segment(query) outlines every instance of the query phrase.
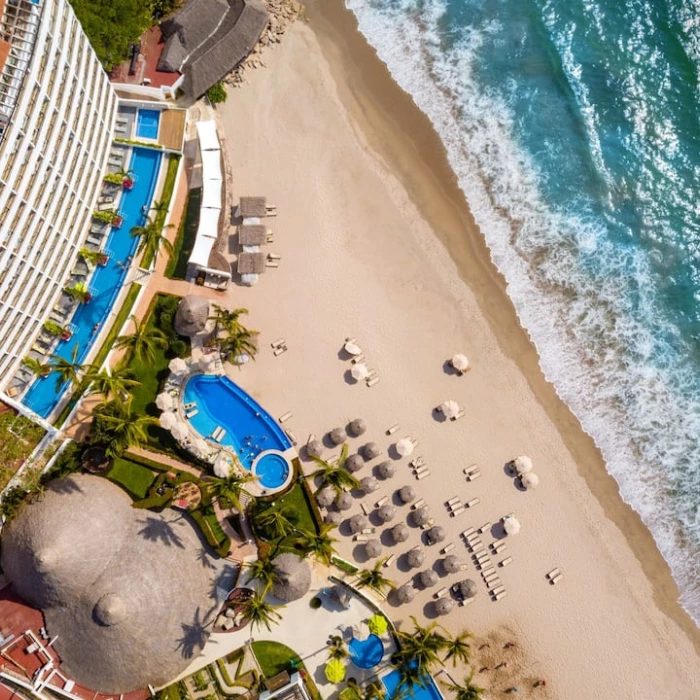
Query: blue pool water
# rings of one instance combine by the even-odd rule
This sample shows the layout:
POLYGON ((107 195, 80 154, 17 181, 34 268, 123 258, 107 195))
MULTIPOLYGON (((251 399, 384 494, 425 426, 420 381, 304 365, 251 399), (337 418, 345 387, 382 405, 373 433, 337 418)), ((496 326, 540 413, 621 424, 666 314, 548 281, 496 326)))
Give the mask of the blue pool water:
MULTIPOLYGON (((291 447, 290 440, 272 417, 250 396, 227 377, 222 377, 207 375, 196 375, 187 382, 184 394, 184 403, 196 403, 198 413, 190 421, 193 427, 204 437, 210 436, 218 425, 227 431, 220 444, 231 447, 236 451, 243 466, 249 471, 254 460, 262 451, 273 450, 283 452, 291 447)), ((284 482, 276 480, 282 477, 280 461, 270 459, 269 465, 266 458, 263 462, 263 469, 267 474, 267 483, 262 473, 260 483, 267 488, 276 488, 284 482)))
POLYGON ((406 689, 400 686, 400 673, 397 669, 381 678, 381 679, 387 691, 388 700, 400 700, 408 696, 413 700, 444 700, 431 675, 423 676, 424 686, 417 685, 410 689, 406 689))
MULTIPOLYGON (((67 341, 60 341, 53 353, 70 360, 75 347, 80 347, 76 361, 83 362, 112 307, 127 273, 127 259, 134 254, 138 240, 130 235, 131 228, 144 223, 143 208, 150 206, 159 170, 162 154, 154 149, 135 148, 128 168, 134 172, 134 187, 122 193, 119 210, 124 220, 120 229, 111 228, 103 248, 111 254, 105 267, 98 266, 89 281, 89 288, 92 293, 92 300, 87 304, 80 305, 70 322, 75 328, 72 338, 67 341)), ((65 383, 57 389, 58 373, 52 373, 48 377, 35 380, 23 398, 23 403, 42 417, 48 417, 67 388, 65 383)))
POLYGON ((159 127, 160 111, 156 110, 150 110, 140 109, 137 116, 136 135, 137 137, 153 139, 157 139, 158 135, 159 127))
POLYGON ((272 452, 267 454, 262 455, 259 460, 255 463, 255 475, 259 477, 259 482, 263 487, 272 489, 277 488, 285 483, 289 475, 290 467, 287 461, 282 455, 272 452))
POLYGON ((362 669, 370 669, 379 664, 384 654, 384 644, 376 634, 372 634, 364 640, 354 638, 350 640, 348 647, 351 659, 354 665, 362 669))

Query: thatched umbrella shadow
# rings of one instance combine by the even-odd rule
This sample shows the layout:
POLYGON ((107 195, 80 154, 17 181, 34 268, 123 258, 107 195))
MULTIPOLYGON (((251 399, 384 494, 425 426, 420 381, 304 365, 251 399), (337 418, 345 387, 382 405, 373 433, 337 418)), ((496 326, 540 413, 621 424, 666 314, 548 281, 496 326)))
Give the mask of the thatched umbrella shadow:
POLYGON ((451 359, 449 359, 444 362, 442 367, 443 371, 447 375, 456 376, 460 376, 461 374, 452 364, 451 359))
POLYGON ((197 554, 197 559, 202 565, 205 569, 213 570, 217 568, 212 559, 212 558, 204 548, 201 548, 197 554))
POLYGON ((408 553, 404 552, 397 558, 396 563, 397 570, 402 571, 400 572, 406 573, 412 571, 413 569, 408 562, 408 553))
POLYGON ((384 528, 379 535, 379 539, 382 545, 386 547, 393 547, 397 545, 391 533, 391 528, 384 528))
POLYGON ((148 517, 144 520, 137 521, 144 524, 143 528, 138 530, 138 534, 150 541, 159 542, 167 546, 176 546, 184 549, 184 544, 173 528, 173 523, 158 518, 148 517))
POLYGON ((434 601, 431 600, 424 605, 423 610, 423 614, 426 619, 432 620, 436 619, 440 617, 435 608, 434 601))
POLYGON ((498 521, 491 526, 491 536, 495 539, 501 540, 506 538, 507 534, 501 521, 498 521))
POLYGON ((357 544, 353 549, 352 555, 354 560, 359 563, 363 564, 369 561, 370 557, 367 555, 366 548, 364 544, 357 544))
POLYGON ((181 623, 181 627, 184 635, 179 639, 177 648, 181 650, 183 658, 190 659, 200 652, 206 643, 209 633, 200 617, 200 608, 196 609, 192 624, 181 623))
POLYGON ((434 421, 441 423, 447 422, 447 418, 443 412, 438 406, 432 409, 431 415, 434 421))

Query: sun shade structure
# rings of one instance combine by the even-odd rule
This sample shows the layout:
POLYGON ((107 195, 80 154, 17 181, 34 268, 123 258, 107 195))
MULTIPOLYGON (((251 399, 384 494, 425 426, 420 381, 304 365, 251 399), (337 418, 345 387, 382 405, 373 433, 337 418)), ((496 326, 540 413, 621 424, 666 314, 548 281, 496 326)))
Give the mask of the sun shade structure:
POLYGON ((379 540, 373 539, 367 542, 365 546, 365 550, 368 557, 375 558, 381 555, 382 551, 382 546, 379 540))
POLYGON ((351 355, 356 356, 362 354, 362 350, 356 343, 351 341, 347 341, 343 346, 346 352, 351 355))
POLYGON ((406 604, 404 603, 409 603, 415 598, 416 590, 412 585, 407 583, 400 587, 396 592, 396 597, 399 603, 406 604))
POLYGON ((237 270, 239 274, 262 274, 265 270, 266 266, 264 253, 260 252, 241 252, 238 257, 237 270))
POLYGON ((429 529, 426 534, 426 539, 429 544, 435 544, 441 542, 445 539, 445 533, 444 529, 440 526, 436 526, 429 529))
POLYGON ((454 585, 453 589, 457 595, 463 598, 468 598, 475 597, 477 593, 478 589, 477 584, 471 579, 468 579, 461 581, 454 585))
POLYGON ((374 442, 370 442, 361 447, 361 452, 365 460, 369 461, 376 458, 381 454, 381 450, 378 445, 374 442))
POLYGON ((459 372, 466 372, 469 368, 469 361, 465 354, 457 353, 452 357, 451 362, 452 367, 459 372))
POLYGON ((503 526, 505 531, 507 535, 517 535, 520 531, 521 526, 519 521, 511 514, 503 517, 503 526))
POLYGON ((358 454, 353 454, 348 457, 345 462, 345 468, 349 471, 353 473, 358 471, 363 468, 365 463, 363 458, 358 454))
POLYGON ((189 436, 189 429, 187 425, 183 422, 178 420, 173 426, 170 430, 171 434, 176 440, 181 441, 189 436))
POLYGON ((335 511, 330 511, 325 514, 324 518, 324 522, 328 524, 333 524, 338 525, 342 522, 343 516, 339 512, 335 511))
POLYGON ((176 401, 174 397, 167 393, 163 392, 156 397, 155 403, 159 410, 164 411, 173 411, 176 406, 176 401))
POLYGON ((358 437, 362 435, 366 432, 367 428, 365 422, 361 419, 355 419, 348 424, 348 432, 354 437, 358 437))
POLYGON ((531 471, 533 469, 533 465, 532 460, 528 457, 523 455, 516 458, 513 462, 513 467, 518 475, 521 475, 531 471))
POLYGON ((412 502, 416 499, 415 490, 410 486, 405 486, 398 490, 398 495, 399 499, 403 504, 407 504, 412 502))
POLYGON ((324 672, 327 680, 332 683, 339 683, 344 680, 346 673, 344 663, 339 659, 331 659, 326 665, 324 672))
POLYGON ((395 509, 392 505, 385 504, 380 507, 377 511, 377 518, 383 523, 390 522, 395 517, 396 513, 395 509))
POLYGON ((367 367, 364 363, 359 363, 352 366, 351 370, 350 370, 352 378, 358 381, 365 380, 369 375, 369 371, 367 367))
POLYGON ((404 457, 410 455, 414 450, 414 444, 410 439, 406 438, 402 438, 397 442, 395 446, 396 450, 400 456, 404 457))
POLYGON ((375 491, 379 488, 379 484, 376 478, 371 476, 367 476, 362 478, 360 482, 362 491, 367 494, 371 493, 375 491))
POLYGON ((319 439, 314 439, 309 442, 306 446, 306 451, 308 455, 319 457, 323 454, 324 448, 323 444, 319 439))
POLYGON ((187 295, 180 300, 177 307, 174 322, 174 327, 178 334, 185 336, 192 337, 205 330, 210 316, 210 308, 208 300, 197 295, 187 295))
POLYGON ((427 569, 419 574, 419 580, 422 586, 427 588, 436 585, 438 579, 438 575, 433 569, 427 569))
POLYGON ((336 506, 340 511, 348 510, 352 507, 353 501, 352 497, 348 492, 343 492, 337 497, 336 502, 336 506))
POLYGON ((443 597, 439 599, 435 602, 435 610, 440 616, 446 615, 451 612, 454 607, 454 602, 452 599, 443 597))
POLYGON ((265 197, 257 196, 242 196, 240 199, 237 211, 237 215, 244 219, 249 218, 262 218, 267 216, 267 205, 265 197))
POLYGON ((447 419, 454 419, 458 414, 461 409, 459 405, 456 401, 452 400, 447 400, 440 405, 439 409, 447 419))
POLYGON ((239 227, 239 244, 243 246, 264 245, 267 241, 267 230, 266 226, 259 224, 244 224, 239 227))
POLYGON ((394 476, 395 471, 395 467, 391 461, 385 461, 376 466, 376 470, 377 476, 385 480, 390 478, 394 476))
POLYGON ((369 522, 367 517, 361 514, 357 514, 352 516, 349 520, 349 526, 352 533, 355 534, 369 527, 369 522))
POLYGON ((178 375, 184 375, 188 370, 188 366, 186 362, 182 358, 176 357, 170 361, 168 366, 171 373, 178 375))
POLYGON ((419 509, 413 512, 412 518, 415 525, 421 526, 426 524, 430 519, 430 512, 428 506, 424 506, 419 509))
POLYGON ((159 422, 160 426, 166 430, 170 430, 178 423, 178 418, 176 414, 172 412, 163 412, 159 418, 159 422))
POLYGON ((213 469, 215 476, 224 479, 230 476, 232 469, 232 464, 223 452, 217 458, 214 464, 213 469))
POLYGON ((379 635, 379 636, 387 632, 388 628, 388 622, 385 616, 380 614, 375 614, 368 620, 368 627, 371 634, 379 635))
POLYGON ((32 606, 42 609, 47 630, 62 661, 62 668, 80 684, 95 691, 115 695, 142 688, 166 684, 187 668, 199 653, 209 634, 209 625, 220 603, 212 595, 221 574, 220 564, 206 554, 192 525, 172 510, 159 513, 131 508, 131 501, 121 489, 104 478, 87 475, 73 475, 50 483, 41 499, 25 505, 2 535, 2 567, 17 594, 32 606))
POLYGON ((539 485, 540 481, 539 476, 533 472, 529 472, 522 475, 520 480, 522 485, 525 489, 534 489, 539 485))
POLYGON ((409 530, 407 526, 403 523, 399 523, 392 527, 390 531, 393 542, 398 544, 407 540, 409 536, 409 530))
POLYGON ((345 431, 342 428, 338 427, 329 432, 328 437, 331 443, 336 446, 341 444, 345 442, 347 438, 345 431))
POLYGON ((330 487, 325 487, 318 491, 315 496, 317 504, 321 507, 328 507, 332 505, 336 498, 336 494, 334 490, 330 487))
POLYGON ((411 549, 407 554, 406 559, 407 563, 410 568, 419 568, 423 563, 425 559, 425 556, 423 551, 419 549, 411 549))
POLYGON ((274 597, 285 602, 289 602, 299 599, 308 592, 311 584, 311 569, 306 561, 290 553, 283 553, 273 559, 275 575, 275 579, 271 588, 271 592, 274 597))
POLYGON ((465 564, 458 557, 454 555, 449 555, 443 559, 443 567, 447 573, 455 573, 465 568, 465 564))

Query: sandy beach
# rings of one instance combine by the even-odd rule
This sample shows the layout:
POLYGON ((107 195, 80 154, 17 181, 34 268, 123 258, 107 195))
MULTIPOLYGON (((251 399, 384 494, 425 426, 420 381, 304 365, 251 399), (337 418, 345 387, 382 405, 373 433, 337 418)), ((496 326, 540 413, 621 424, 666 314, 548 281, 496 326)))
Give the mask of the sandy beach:
MULTIPOLYGON (((498 698, 512 684, 521 687, 519 696, 600 700, 671 697, 689 700, 700 697, 699 634, 677 602, 677 590, 652 540, 634 512, 622 503, 595 447, 541 375, 535 353, 522 330, 428 122, 391 81, 338 2, 308 8, 309 23, 298 22, 277 49, 265 54, 266 69, 248 73, 248 84, 231 92, 217 115, 226 138, 234 180, 233 196, 265 194, 280 213, 268 222, 276 234, 270 249, 281 256, 279 268, 269 268, 254 288, 231 285, 225 304, 249 308, 249 326, 261 330, 259 358, 232 375, 275 416, 293 412, 286 425, 302 443, 358 416, 366 420, 369 432, 350 443, 352 452, 369 440, 377 442, 384 453, 358 473, 366 476, 377 462, 395 457, 389 448, 400 437, 412 435, 432 475, 418 482, 412 477, 406 459, 395 460, 396 475, 364 500, 368 505, 408 483, 414 486, 465 562, 470 559, 458 533, 514 512, 522 523, 522 532, 507 543, 513 562, 499 573, 509 596, 493 603, 472 564, 465 573, 441 577, 440 588, 467 576, 479 582, 477 602, 440 619, 453 632, 464 628, 493 641, 491 648, 475 653, 475 668, 508 660, 507 670, 480 673, 476 680, 498 698), (341 347, 347 336, 356 337, 381 382, 370 388, 350 380, 341 347), (505 463, 520 453, 531 456, 542 485, 535 491, 524 493, 504 471, 505 463), (437 420, 432 409, 447 398, 462 404, 467 415, 455 422, 437 420), (446 371, 443 364, 455 351, 468 354, 473 370, 460 378, 446 371), (481 502, 453 519, 443 502, 454 496, 481 502), (461 469, 479 463, 484 476, 467 484, 461 469), (286 337, 289 351, 274 358, 269 342, 286 337), (556 587, 549 585, 544 575, 557 566, 565 576, 556 587), (508 655, 500 650, 504 639, 518 644, 508 655), (537 678, 547 678, 547 688, 530 688, 537 678), (391 438, 384 433, 395 422, 402 428, 391 438)), ((419 593, 412 604, 387 608, 394 621, 434 617, 431 589, 419 593)), ((420 541, 421 530, 412 527, 410 540, 385 551, 399 558, 387 573, 400 585, 416 573, 402 570, 399 556, 420 541)), ((339 551, 348 559, 364 560, 363 548, 340 533, 339 551)), ((426 563, 441 574, 439 546, 425 547, 426 563)), ((407 519, 408 507, 403 507, 389 526, 407 519)), ((347 515, 361 512, 359 499, 347 515)))

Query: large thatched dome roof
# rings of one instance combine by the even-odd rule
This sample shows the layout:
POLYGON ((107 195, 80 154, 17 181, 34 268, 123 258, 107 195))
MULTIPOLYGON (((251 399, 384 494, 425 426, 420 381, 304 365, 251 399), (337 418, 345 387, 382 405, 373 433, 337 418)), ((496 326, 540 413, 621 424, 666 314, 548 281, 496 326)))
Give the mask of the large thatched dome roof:
POLYGON ((209 301, 202 297, 195 295, 187 295, 180 300, 177 309, 174 322, 175 329, 178 334, 185 336, 194 336, 201 332, 205 331, 209 317, 209 301))
POLYGON ((271 590, 272 594, 277 598, 285 602, 289 602, 299 599, 309 590, 311 583, 311 569, 306 561, 291 553, 284 553, 274 558, 274 564, 276 579, 271 590))
POLYGON ((49 635, 56 638, 55 647, 62 660, 62 666, 79 684, 104 693, 114 694, 167 683, 185 669, 206 642, 210 622, 218 607, 215 590, 221 567, 204 553, 198 535, 190 523, 170 510, 160 514, 134 509, 121 489, 102 478, 93 476, 73 476, 52 483, 41 499, 24 507, 3 535, 2 566, 17 593, 29 603, 43 610, 49 635))

